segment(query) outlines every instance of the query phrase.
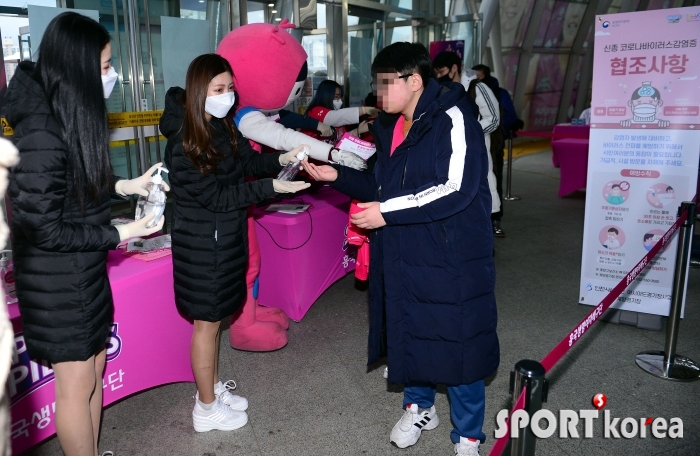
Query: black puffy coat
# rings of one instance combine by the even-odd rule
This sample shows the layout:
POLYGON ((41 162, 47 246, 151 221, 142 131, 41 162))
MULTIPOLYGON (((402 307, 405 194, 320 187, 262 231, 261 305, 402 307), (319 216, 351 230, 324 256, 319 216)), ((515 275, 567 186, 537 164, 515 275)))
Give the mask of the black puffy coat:
POLYGON ((275 195, 271 178, 245 182, 244 175, 258 176, 281 171, 278 154, 257 154, 240 132, 237 139, 238 159, 232 153, 227 132, 221 120, 214 118, 210 121, 213 146, 224 155, 213 174, 206 175, 199 171, 184 153, 183 142, 184 129, 183 124, 185 111, 181 101, 183 89, 174 87, 166 95, 165 109, 160 121, 160 130, 168 139, 165 158, 174 199, 171 231, 176 305, 181 312, 192 319, 216 322, 232 314, 243 304, 246 294, 245 276, 248 262, 247 207, 275 195))
POLYGON ((19 65, 7 91, 7 120, 14 129, 13 141, 20 152, 20 163, 10 170, 8 193, 11 200, 14 272, 25 341, 31 356, 55 362, 84 361, 104 348, 113 313, 112 297, 106 270, 107 251, 115 248, 120 241, 118 231, 110 225, 110 194, 105 190, 98 205, 87 202, 83 213, 72 190, 72 152, 62 139, 61 126, 53 115, 42 86, 32 76, 35 64, 28 62, 19 65))

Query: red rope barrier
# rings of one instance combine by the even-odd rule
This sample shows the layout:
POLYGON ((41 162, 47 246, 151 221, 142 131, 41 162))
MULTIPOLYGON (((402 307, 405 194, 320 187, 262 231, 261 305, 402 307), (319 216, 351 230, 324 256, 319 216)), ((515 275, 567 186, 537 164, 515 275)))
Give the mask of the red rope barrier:
POLYGON ((552 351, 544 357, 541 363, 547 373, 556 364, 600 317, 611 305, 617 298, 635 279, 651 262, 651 261, 662 248, 666 246, 680 226, 687 219, 688 211, 685 211, 654 246, 629 272, 601 301, 568 335, 557 344, 552 351))
POLYGON ((514 412, 520 409, 524 409, 526 397, 527 390, 527 386, 524 386, 506 421, 506 434, 495 442, 489 453, 489 456, 500 456, 505 448, 507 444, 510 439, 510 426, 511 418, 514 412))

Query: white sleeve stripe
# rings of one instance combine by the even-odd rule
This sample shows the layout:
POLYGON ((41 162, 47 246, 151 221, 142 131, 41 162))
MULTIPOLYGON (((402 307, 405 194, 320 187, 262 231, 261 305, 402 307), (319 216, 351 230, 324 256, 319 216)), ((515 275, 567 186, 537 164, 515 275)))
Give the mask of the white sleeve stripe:
POLYGON ((494 104, 495 100, 490 95, 482 85, 484 83, 479 83, 475 85, 479 90, 491 114, 492 122, 487 126, 483 128, 484 133, 488 134, 494 131, 498 127, 499 121, 499 113, 498 109, 494 104))
POLYGON ((445 184, 441 184, 429 188, 415 195, 406 195, 399 197, 390 199, 385 202, 380 204, 380 211, 383 213, 416 207, 420 207, 457 191, 461 188, 462 180, 464 169, 467 147, 465 135, 464 118, 462 113, 456 105, 445 112, 452 118, 452 127, 450 133, 452 148, 452 152, 450 158, 448 172, 448 180, 445 184))

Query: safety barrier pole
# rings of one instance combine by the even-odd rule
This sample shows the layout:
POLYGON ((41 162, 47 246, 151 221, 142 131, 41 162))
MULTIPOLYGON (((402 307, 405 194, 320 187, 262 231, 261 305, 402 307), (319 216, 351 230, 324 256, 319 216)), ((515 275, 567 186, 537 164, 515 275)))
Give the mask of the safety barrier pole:
MULTIPOLYGON (((541 407, 542 403, 547 401, 548 383, 544 376, 583 336, 600 318, 623 292, 649 265, 655 256, 670 243, 676 232, 680 230, 678 253, 672 295, 672 305, 666 342, 665 352, 644 352, 637 355, 637 364, 654 375, 671 380, 691 381, 700 378, 700 368, 691 360, 675 353, 682 300, 685 293, 689 260, 690 244, 696 209, 697 194, 692 202, 685 202, 679 207, 678 218, 655 245, 574 329, 565 337, 539 362, 528 360, 522 360, 517 363, 510 379, 510 391, 513 395, 514 405, 506 422, 507 430, 505 435, 497 440, 491 450, 488 456, 500 456, 509 441, 511 426, 519 427, 518 436, 511 445, 511 456, 531 456, 535 454, 536 439, 529 426, 521 427, 519 416, 513 419, 515 412, 521 409, 526 410, 530 419, 541 407), (658 358, 653 369, 648 369, 640 363, 640 357, 654 355, 658 358)), ((643 364, 650 364, 647 358, 643 358, 643 364)))
POLYGON ((508 161, 507 170, 506 193, 504 199, 508 201, 514 201, 522 199, 518 196, 511 195, 512 166, 512 147, 513 135, 511 131, 508 138, 508 161))
POLYGON ((501 456, 510 439, 510 430, 513 415, 516 411, 524 409, 527 393, 527 386, 524 385, 517 399, 514 399, 514 404, 505 423, 505 432, 502 437, 496 440, 489 453, 489 456, 501 456))
POLYGON ((680 229, 671 300, 671 308, 667 325, 667 331, 664 351, 647 351, 639 353, 635 358, 636 364, 647 373, 666 380, 683 381, 694 381, 700 379, 700 367, 692 360, 676 353, 677 340, 681 313, 687 285, 687 272, 689 263, 693 229, 696 210, 696 204, 692 202, 683 202, 680 207, 679 215, 688 210, 688 216, 681 226, 680 229))
MULTIPOLYGON (((514 404, 520 395, 522 389, 526 388, 527 392, 525 398, 525 403, 523 408, 527 413, 529 417, 542 408, 542 403, 546 401, 546 397, 548 389, 548 381, 544 378, 545 374, 545 369, 539 362, 532 360, 522 360, 517 363, 513 372, 511 372, 511 387, 514 404)), ((518 427, 518 435, 517 439, 512 440, 511 449, 511 456, 535 456, 535 451, 537 438, 533 433, 530 426, 519 426, 519 420, 515 420, 509 425, 518 427)))

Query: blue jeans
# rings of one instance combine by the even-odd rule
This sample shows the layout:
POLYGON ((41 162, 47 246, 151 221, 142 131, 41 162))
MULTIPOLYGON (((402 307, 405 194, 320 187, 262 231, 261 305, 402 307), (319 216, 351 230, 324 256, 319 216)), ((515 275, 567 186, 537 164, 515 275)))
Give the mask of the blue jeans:
MULTIPOLYGON (((458 443, 461 437, 476 439, 483 443, 486 435, 482 432, 485 410, 485 388, 484 381, 480 380, 471 384, 448 387, 451 417, 454 427, 451 433, 451 439, 453 443, 458 443)), ((419 408, 429 408, 434 405, 436 390, 435 385, 407 385, 404 389, 404 398, 403 405, 404 409, 408 404, 417 404, 419 408)))

